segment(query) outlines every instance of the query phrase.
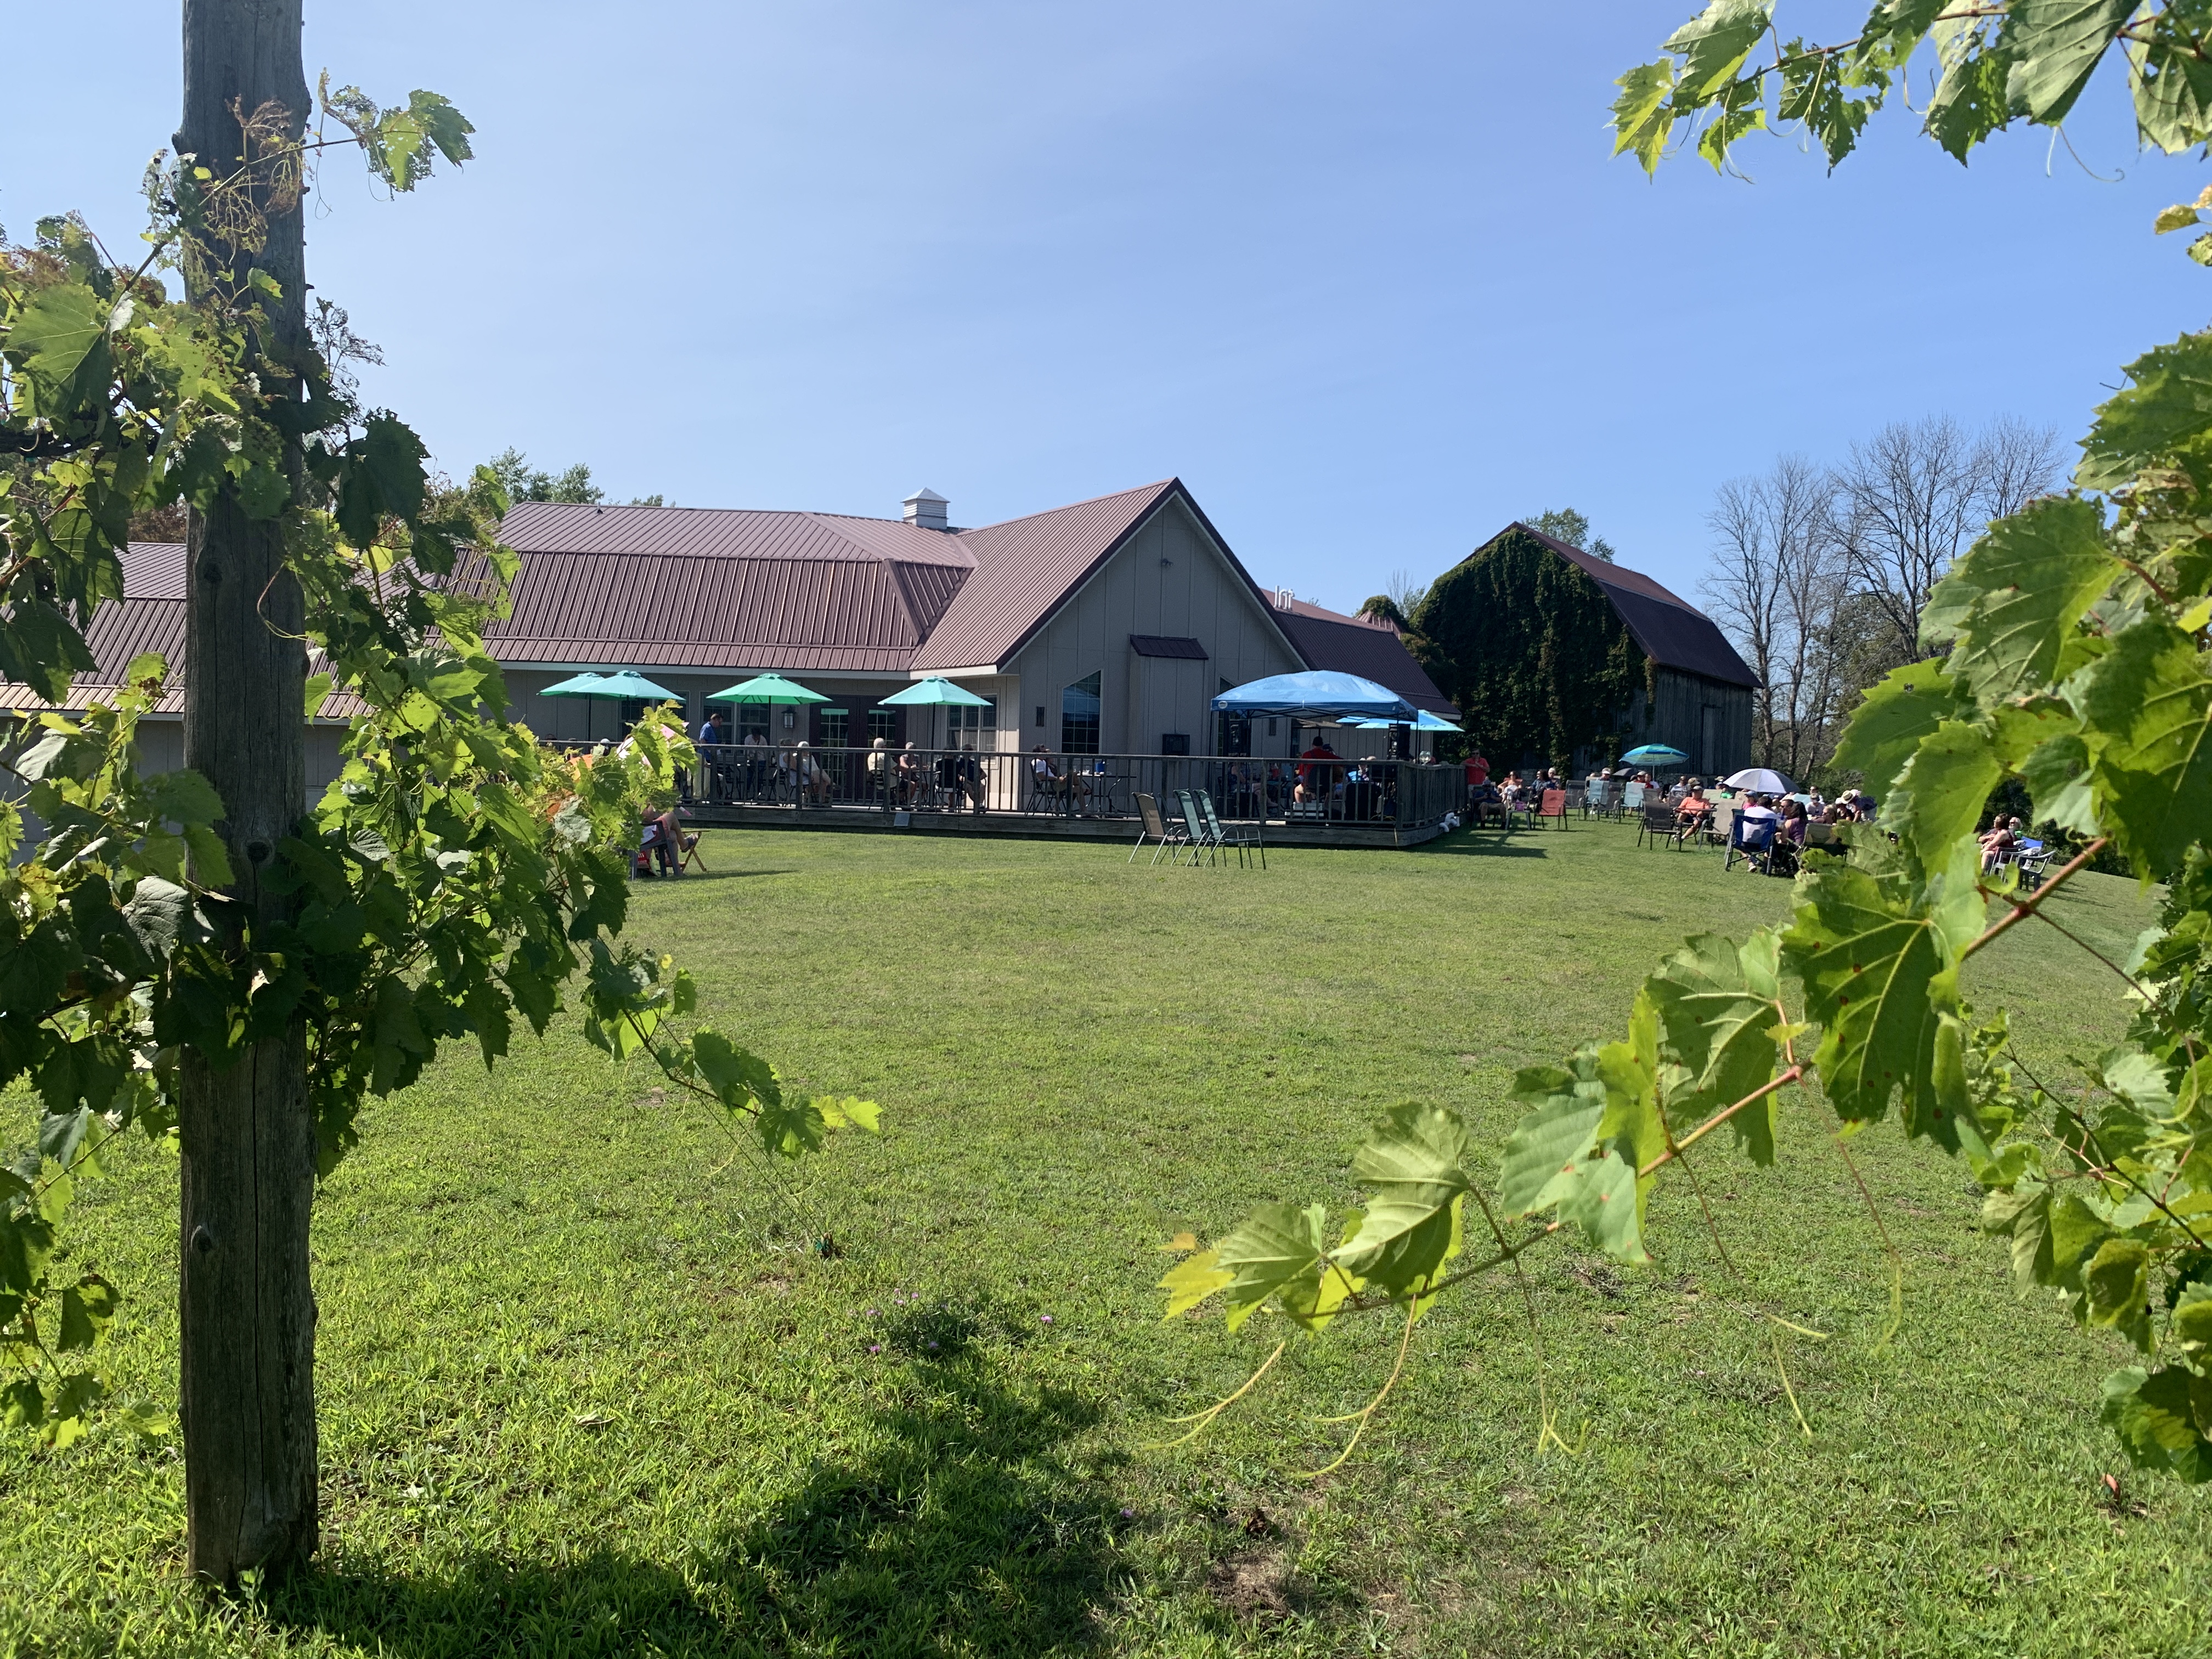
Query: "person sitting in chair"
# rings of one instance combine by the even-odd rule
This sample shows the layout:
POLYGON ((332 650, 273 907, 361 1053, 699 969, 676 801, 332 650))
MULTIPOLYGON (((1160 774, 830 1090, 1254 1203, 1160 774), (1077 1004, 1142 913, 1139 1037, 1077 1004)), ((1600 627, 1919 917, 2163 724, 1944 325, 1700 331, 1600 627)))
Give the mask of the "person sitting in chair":
POLYGON ((896 758, 896 800, 902 807, 912 807, 920 797, 926 775, 924 763, 915 743, 908 742, 896 758))
POLYGON ((956 805, 963 797, 971 801, 975 813, 981 814, 987 811, 985 789, 982 771, 972 743, 964 744, 962 751, 954 760, 952 766, 952 799, 956 805))

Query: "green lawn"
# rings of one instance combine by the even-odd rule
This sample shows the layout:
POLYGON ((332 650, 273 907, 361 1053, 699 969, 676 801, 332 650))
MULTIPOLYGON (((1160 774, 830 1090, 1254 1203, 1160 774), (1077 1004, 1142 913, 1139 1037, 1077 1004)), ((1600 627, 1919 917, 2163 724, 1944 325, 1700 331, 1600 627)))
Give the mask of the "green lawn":
MULTIPOLYGON (((113 1431, 58 1458, 0 1440, 0 1654, 376 1652, 410 1655, 661 1653, 2203 1654, 2212 1502, 2180 1486, 2125 1475, 2095 1419, 2096 1385, 2118 1351, 2016 1299, 1965 1169, 1876 1129, 1853 1147, 1904 1257, 1904 1323, 1885 1352, 1889 1267, 1834 1142, 1797 1109, 1779 1173, 1705 1155, 1705 1189, 1753 1294, 1831 1338, 1788 1341, 1801 1433, 1768 1346, 1678 1182, 1655 1199, 1656 1266, 1632 1274, 1559 1248, 1533 1261, 1549 1400, 1573 1454, 1538 1451, 1538 1352, 1510 1281, 1449 1300, 1419 1328, 1407 1382, 1343 1470, 1308 1481, 1388 1367, 1395 1334, 1376 1323, 1293 1356, 1204 1441, 1163 1452, 1164 1420, 1231 1389, 1280 1333, 1158 1318, 1158 1243, 1182 1228, 1216 1233, 1273 1195, 1351 1200, 1344 1162, 1371 1114, 1404 1097, 1454 1103, 1502 1141, 1512 1072, 1620 1026, 1636 980, 1686 933, 1747 930, 1784 909, 1786 887, 1583 823, 1492 849, 1455 842, 1409 854, 1280 852, 1267 872, 1129 867, 1116 847, 718 832, 712 878, 640 890, 634 931, 692 966, 709 1014, 810 1085, 880 1100, 886 1126, 775 1181, 709 1117, 609 1066, 567 1024, 492 1079, 459 1048, 410 1095, 374 1106, 318 1214, 325 1549, 319 1572, 245 1607, 204 1604, 179 1582, 181 1465, 113 1431), (804 1241, 826 1229, 843 1256, 815 1260, 804 1241)), ((115 1364, 126 1394, 173 1392, 173 1168, 141 1142, 81 1202, 77 1249, 131 1296, 115 1364)), ((2098 1047, 2118 1027, 2118 982, 2046 928, 2021 927, 1973 964, 1975 997, 2018 1006, 2023 1049, 2041 1066, 2098 1047)), ((2130 885, 2093 875, 2053 903, 2070 927, 2121 948, 2149 914, 2130 885)))

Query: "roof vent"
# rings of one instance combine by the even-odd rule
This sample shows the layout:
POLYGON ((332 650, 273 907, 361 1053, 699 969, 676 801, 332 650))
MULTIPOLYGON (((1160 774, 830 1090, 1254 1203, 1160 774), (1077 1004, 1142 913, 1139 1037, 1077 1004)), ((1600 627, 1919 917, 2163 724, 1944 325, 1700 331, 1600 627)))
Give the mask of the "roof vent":
POLYGON ((905 499, 903 518, 906 523, 922 528, 939 531, 948 530, 947 499, 925 486, 905 499))
POLYGON ((1288 587, 1281 587, 1273 591, 1272 597, 1275 608, 1286 611, 1292 610, 1296 596, 1293 590, 1288 587))

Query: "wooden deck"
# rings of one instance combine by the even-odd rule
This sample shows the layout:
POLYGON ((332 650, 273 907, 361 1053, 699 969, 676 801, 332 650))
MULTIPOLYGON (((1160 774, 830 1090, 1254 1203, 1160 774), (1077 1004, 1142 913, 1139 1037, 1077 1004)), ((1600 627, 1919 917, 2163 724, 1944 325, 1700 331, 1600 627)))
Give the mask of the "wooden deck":
MULTIPOLYGON (((995 811, 988 813, 929 811, 888 813, 873 808, 830 806, 812 808, 702 803, 682 811, 686 827, 827 830, 843 832, 1115 842, 1133 846, 1141 826, 1138 819, 995 811)), ((1443 830, 1436 823, 1411 827, 1401 832, 1391 825, 1268 822, 1262 827, 1263 838, 1269 847, 1328 847, 1387 849, 1409 848, 1438 837, 1443 830)))

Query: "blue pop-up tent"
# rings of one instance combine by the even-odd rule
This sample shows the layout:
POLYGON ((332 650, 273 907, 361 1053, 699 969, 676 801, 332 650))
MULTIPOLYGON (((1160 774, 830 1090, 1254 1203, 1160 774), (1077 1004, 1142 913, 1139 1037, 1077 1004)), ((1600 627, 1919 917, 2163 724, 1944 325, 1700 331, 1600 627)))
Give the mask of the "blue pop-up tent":
POLYGON ((1285 716, 1315 723, 1370 719, 1411 722, 1419 713, 1410 702, 1383 685, 1352 674, 1334 671, 1310 671, 1266 678, 1232 689, 1212 699, 1212 709, 1242 717, 1285 716))

